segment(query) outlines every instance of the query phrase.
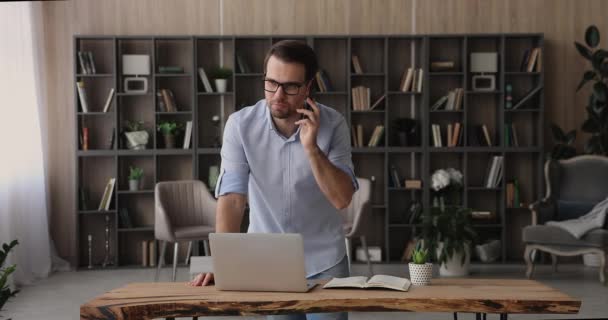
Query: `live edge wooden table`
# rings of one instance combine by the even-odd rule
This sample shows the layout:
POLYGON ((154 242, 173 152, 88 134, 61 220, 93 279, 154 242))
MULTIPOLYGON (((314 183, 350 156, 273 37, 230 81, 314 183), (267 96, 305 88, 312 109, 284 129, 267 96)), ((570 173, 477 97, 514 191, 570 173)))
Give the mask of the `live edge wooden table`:
POLYGON ((255 315, 332 312, 346 311, 355 312, 455 312, 477 313, 477 319, 489 313, 500 314, 500 319, 506 319, 508 314, 573 314, 579 312, 581 301, 533 280, 463 279, 434 279, 431 285, 419 287, 411 286, 408 292, 385 290, 323 289, 320 285, 307 293, 248 292, 218 291, 213 286, 205 287, 189 287, 183 283, 133 283, 98 296, 80 307, 80 319, 149 319, 171 317, 192 317, 215 316, 255 315))

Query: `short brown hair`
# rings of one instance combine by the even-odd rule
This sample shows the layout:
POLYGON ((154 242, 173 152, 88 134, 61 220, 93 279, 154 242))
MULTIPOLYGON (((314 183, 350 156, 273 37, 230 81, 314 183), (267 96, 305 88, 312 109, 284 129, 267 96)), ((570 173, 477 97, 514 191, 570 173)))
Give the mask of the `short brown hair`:
POLYGON ((287 63, 298 63, 304 65, 305 69, 305 81, 308 82, 314 77, 318 69, 318 63, 316 54, 310 46, 306 42, 297 40, 283 40, 274 44, 268 51, 264 60, 264 72, 266 72, 267 64, 270 57, 273 56, 287 63))

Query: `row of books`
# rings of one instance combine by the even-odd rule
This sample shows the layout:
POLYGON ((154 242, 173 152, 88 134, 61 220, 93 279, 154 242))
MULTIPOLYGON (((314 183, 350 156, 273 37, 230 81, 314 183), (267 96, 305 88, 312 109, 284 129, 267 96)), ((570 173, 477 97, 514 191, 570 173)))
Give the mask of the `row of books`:
POLYGON ((141 240, 141 249, 142 267, 155 267, 157 262, 157 258, 156 241, 154 240, 141 240))
POLYGON ((496 188, 500 183, 502 179, 504 170, 504 156, 493 156, 488 165, 484 181, 485 181, 485 187, 490 188, 496 188))
POLYGON ((175 112, 179 111, 177 105, 174 94, 173 93, 170 89, 160 89, 157 94, 157 95, 161 99, 158 99, 158 105, 159 111, 164 112, 175 112))
POLYGON ((512 181, 507 182, 506 187, 506 206, 509 208, 518 208, 522 206, 521 200, 520 197, 520 189, 519 180, 515 179, 512 181))
POLYGON ((403 72, 400 82, 399 91, 404 92, 418 92, 418 93, 422 92, 423 76, 423 68, 412 69, 414 68, 408 68, 403 72))
MULTIPOLYGON (((84 81, 77 81, 76 85, 81 108, 81 110, 84 114, 90 112, 88 97, 84 81)), ((114 96, 115 90, 114 88, 111 88, 107 96, 103 109, 102 107, 103 112, 108 112, 111 106, 111 103, 114 96)))
MULTIPOLYGON (((364 147, 363 138, 363 126, 359 124, 351 126, 351 134, 354 147, 364 147)), ((367 145, 369 147, 374 147, 378 146, 383 137, 384 133, 384 125, 377 125, 374 129, 372 134, 369 139, 367 145)))
POLYGON ((463 132, 464 132, 462 124, 459 122, 454 123, 447 124, 447 129, 444 135, 439 124, 431 124, 433 147, 454 147, 463 145, 463 132))
POLYGON ((77 53, 80 66, 81 74, 96 74, 96 70, 92 52, 90 51, 78 51, 78 53, 77 53))
POLYGON ((525 72, 540 72, 542 69, 543 60, 542 55, 542 48, 538 47, 533 48, 525 50, 520 66, 520 71, 525 72))
POLYGON ((445 95, 441 97, 432 105, 430 109, 431 111, 444 110, 457 111, 462 109, 464 92, 464 88, 456 88, 451 90, 445 95))
POLYGON ((367 111, 376 109, 386 97, 386 95, 383 95, 376 99, 372 105, 371 102, 371 92, 370 88, 362 86, 358 86, 351 89, 352 97, 352 106, 354 111, 367 111))

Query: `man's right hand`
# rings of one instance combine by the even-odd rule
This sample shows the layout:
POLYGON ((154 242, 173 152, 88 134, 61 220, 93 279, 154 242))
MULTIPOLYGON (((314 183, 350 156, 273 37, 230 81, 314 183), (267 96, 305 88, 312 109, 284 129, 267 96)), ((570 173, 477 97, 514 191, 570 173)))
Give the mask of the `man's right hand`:
POLYGON ((213 273, 201 273, 195 277, 189 284, 191 286, 206 286, 212 283, 213 283, 214 277, 213 273))

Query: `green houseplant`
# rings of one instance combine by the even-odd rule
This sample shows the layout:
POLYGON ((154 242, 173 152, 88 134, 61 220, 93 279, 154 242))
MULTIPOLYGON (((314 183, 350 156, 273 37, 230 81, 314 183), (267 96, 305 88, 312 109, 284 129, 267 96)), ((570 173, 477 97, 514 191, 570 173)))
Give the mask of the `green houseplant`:
POLYGON ((429 285, 432 277, 432 271, 433 263, 428 262, 429 258, 429 253, 428 249, 423 247, 422 242, 418 241, 412 255, 412 262, 409 263, 408 266, 410 274, 410 278, 413 285, 429 285))
POLYGON ((571 130, 570 132, 566 133, 558 126, 552 122, 551 127, 554 144, 551 151, 546 158, 553 160, 568 159, 576 156, 576 150, 573 144, 576 138, 576 130, 571 130))
POLYGON ((593 25, 587 28, 585 34, 585 40, 586 46, 576 41, 575 46, 581 56, 591 63, 592 69, 585 72, 577 88, 577 92, 588 83, 592 83, 592 93, 590 94, 586 108, 587 114, 587 118, 582 125, 581 130, 592 135, 584 146, 585 153, 591 154, 608 155, 608 109, 606 106, 608 102, 608 51, 598 48, 600 40, 600 34, 598 28, 593 25))
POLYGON ((214 79, 215 84, 217 92, 226 92, 228 85, 228 80, 231 78, 232 74, 232 70, 228 68, 223 67, 219 67, 219 68, 214 69, 211 74, 214 79))
POLYGON ((142 168, 130 166, 129 169, 129 174, 128 178, 129 182, 129 190, 132 191, 138 191, 141 186, 141 184, 143 176, 143 170, 142 168))
POLYGON ((449 205, 444 207, 432 207, 428 212, 423 215, 422 231, 421 238, 424 239, 424 245, 429 251, 433 260, 440 265, 440 274, 447 276, 463 276, 468 274, 468 267, 470 259, 471 248, 477 239, 477 234, 472 225, 471 209, 456 205, 449 205))
POLYGON ((8 278, 16 269, 16 265, 12 265, 7 267, 3 267, 6 259, 10 251, 18 244, 18 240, 14 240, 9 244, 3 243, 0 252, 0 312, 8 299, 15 296, 18 292, 18 290, 12 291, 8 284, 8 278))
POLYGON ((174 121, 161 121, 157 126, 157 130, 161 133, 164 139, 165 144, 165 148, 175 148, 175 137, 181 130, 183 126, 182 124, 174 121))

